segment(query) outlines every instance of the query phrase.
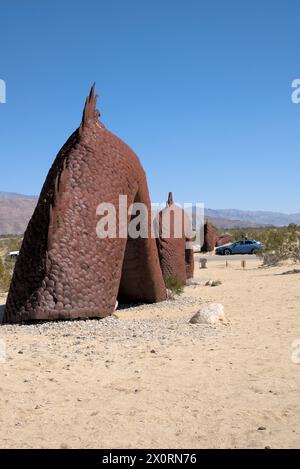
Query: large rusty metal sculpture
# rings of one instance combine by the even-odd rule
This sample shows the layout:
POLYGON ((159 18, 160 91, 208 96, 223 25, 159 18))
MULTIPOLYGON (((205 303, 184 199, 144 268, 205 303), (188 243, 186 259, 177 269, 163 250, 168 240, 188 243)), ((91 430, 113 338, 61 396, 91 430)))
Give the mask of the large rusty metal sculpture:
POLYGON ((216 243, 216 247, 224 246, 225 244, 232 243, 234 240, 233 236, 232 236, 229 234, 224 234, 222 235, 217 237, 216 243))
POLYGON ((148 224, 149 232, 151 228, 150 213, 150 201, 145 174, 138 158, 128 146, 107 130, 99 120, 99 113, 96 109, 96 99, 93 86, 85 104, 81 125, 71 136, 59 152, 49 172, 41 192, 37 206, 25 233, 21 250, 16 265, 7 301, 4 322, 14 322, 40 320, 50 320, 91 317, 105 317, 114 311, 117 298, 122 301, 139 302, 157 302, 166 299, 166 291, 160 267, 155 239, 150 237, 134 239, 117 237, 100 239, 95 232, 99 216, 96 212, 97 206, 103 202, 109 202, 116 207, 116 219, 119 220, 119 195, 123 194, 128 196, 128 205, 136 201, 144 203, 149 210, 148 224))
POLYGON ((166 283, 170 279, 178 279, 181 285, 185 284, 187 279, 193 277, 194 269, 194 258, 192 246, 187 245, 187 242, 191 241, 192 237, 192 225, 189 217, 183 209, 174 204, 172 194, 170 191, 166 206, 158 215, 158 233, 157 244, 161 268, 166 283))

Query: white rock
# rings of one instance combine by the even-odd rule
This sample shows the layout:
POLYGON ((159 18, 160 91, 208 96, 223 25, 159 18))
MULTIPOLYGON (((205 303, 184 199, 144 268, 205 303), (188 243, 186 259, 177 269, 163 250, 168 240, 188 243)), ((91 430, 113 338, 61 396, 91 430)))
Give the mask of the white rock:
POLYGON ((193 324, 215 324, 219 322, 225 322, 226 320, 225 316, 224 307, 222 304, 218 304, 212 303, 202 308, 190 319, 190 323, 193 324))
POLYGON ((205 284, 205 286, 212 286, 213 280, 208 280, 205 284))
POLYGON ((206 282, 205 285, 205 286, 209 286, 213 287, 217 286, 222 285, 222 282, 219 280, 210 280, 206 282))
POLYGON ((201 285, 201 281, 197 279, 191 278, 186 280, 186 284, 184 285, 189 286, 197 286, 201 285))

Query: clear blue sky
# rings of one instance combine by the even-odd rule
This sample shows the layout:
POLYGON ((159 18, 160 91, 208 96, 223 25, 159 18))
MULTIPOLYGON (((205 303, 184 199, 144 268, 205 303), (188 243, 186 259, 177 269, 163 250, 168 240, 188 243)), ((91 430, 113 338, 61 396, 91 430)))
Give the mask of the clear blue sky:
POLYGON ((48 170, 56 154, 69 135, 79 124, 84 101, 92 82, 96 81, 103 123, 124 140, 137 152, 147 173, 152 200, 156 202, 165 201, 168 190, 173 190, 176 200, 184 202, 204 202, 210 208, 261 209, 300 213, 300 106, 291 102, 291 81, 300 77, 299 37, 300 33, 300 4, 298 0, 257 1, 219 0, 213 2, 197 0, 83 0, 11 0, 0 4, 0 38, 1 42, 0 77, 7 83, 7 104, 0 104, 0 190, 38 194, 48 170))

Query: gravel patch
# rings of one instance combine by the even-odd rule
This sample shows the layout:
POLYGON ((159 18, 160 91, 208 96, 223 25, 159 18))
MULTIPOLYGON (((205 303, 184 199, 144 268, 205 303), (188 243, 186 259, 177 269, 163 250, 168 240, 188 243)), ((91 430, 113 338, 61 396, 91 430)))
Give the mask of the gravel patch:
POLYGON ((180 344, 184 345, 187 341, 195 344, 221 332, 216 327, 209 325, 193 325, 189 323, 191 317, 203 303, 200 299, 184 296, 180 296, 175 299, 156 304, 125 306, 124 305, 111 316, 103 319, 85 319, 66 321, 49 322, 26 324, 5 324, 0 327, 0 337, 9 339, 9 360, 19 355, 30 356, 40 363, 50 354, 62 357, 64 362, 69 361, 75 363, 79 356, 88 361, 98 360, 100 350, 106 350, 105 354, 119 344, 127 350, 136 348, 147 351, 166 350, 171 344, 180 344), (150 309, 157 312, 171 308, 178 317, 162 317, 162 312, 159 317, 143 319, 138 317, 138 312, 150 309), (132 314, 133 309, 137 317, 133 319, 126 318, 126 310, 132 314), (180 311, 185 308, 184 318, 180 311), (191 312, 187 311, 187 305, 191 312), (121 317, 117 317, 118 311, 121 317))
POLYGON ((212 329, 205 326, 197 327, 193 327, 189 324, 189 320, 184 318, 148 319, 142 319, 124 320, 113 317, 108 317, 103 319, 80 320, 53 322, 49 322, 33 324, 15 325, 2 325, 0 329, 1 333, 22 333, 46 336, 56 338, 65 338, 76 337, 78 341, 94 337, 100 340, 104 340, 111 339, 115 341, 130 339, 140 339, 144 340, 157 339, 164 339, 172 337, 201 336, 203 332, 212 329))

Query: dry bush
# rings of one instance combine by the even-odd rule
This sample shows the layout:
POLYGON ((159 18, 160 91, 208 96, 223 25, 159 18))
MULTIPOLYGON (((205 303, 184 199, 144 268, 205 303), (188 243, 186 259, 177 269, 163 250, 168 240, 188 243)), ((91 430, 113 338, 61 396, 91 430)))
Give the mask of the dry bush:
POLYGON ((176 295, 180 295, 183 291, 183 287, 180 281, 177 276, 173 277, 164 277, 164 280, 166 288, 170 293, 171 291, 171 296, 176 295))
POLYGON ((22 241, 22 237, 18 236, 1 236, 0 239, 0 251, 4 253, 6 255, 11 251, 16 251, 20 250, 21 245, 22 241))
POLYGON ((9 289, 10 284, 12 276, 13 269, 11 270, 8 266, 6 261, 3 261, 0 257, 0 291, 3 292, 7 292, 9 289))
POLYGON ((13 236, 9 237, 5 236, 6 237, 0 237, 0 254, 1 252, 0 260, 0 292, 8 292, 10 284, 15 264, 15 260, 9 257, 9 251, 18 251, 20 248, 22 242, 22 238, 18 236, 13 236))

